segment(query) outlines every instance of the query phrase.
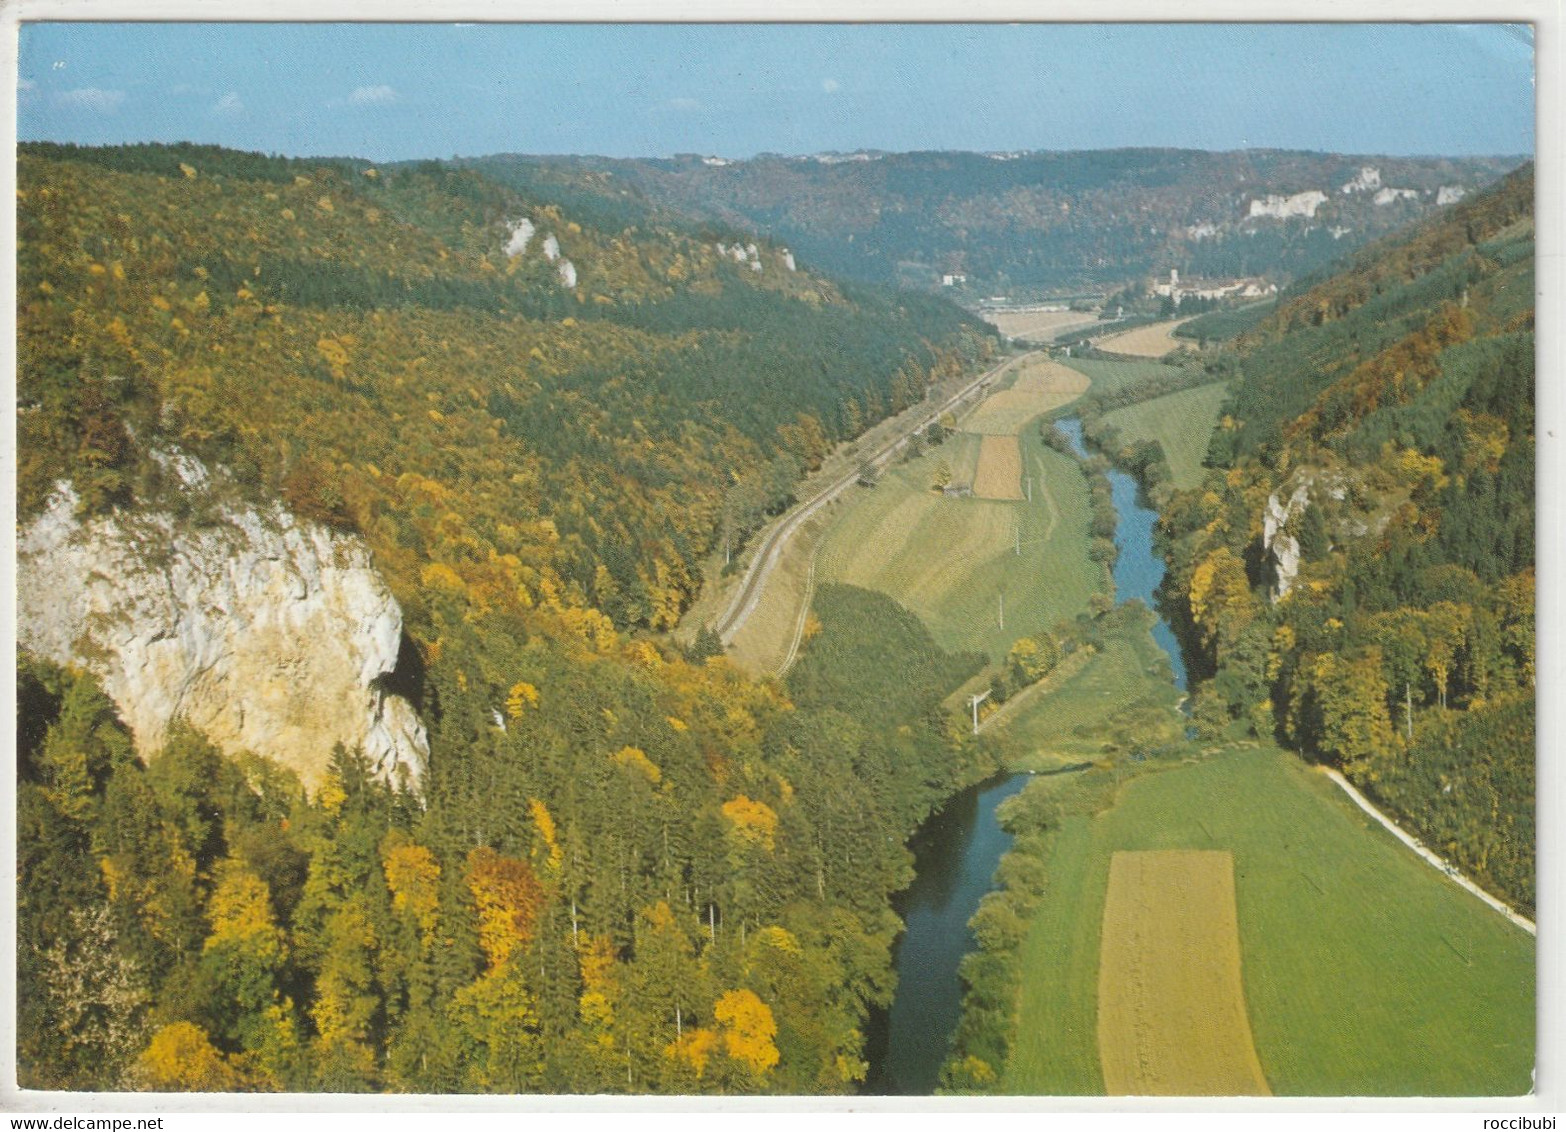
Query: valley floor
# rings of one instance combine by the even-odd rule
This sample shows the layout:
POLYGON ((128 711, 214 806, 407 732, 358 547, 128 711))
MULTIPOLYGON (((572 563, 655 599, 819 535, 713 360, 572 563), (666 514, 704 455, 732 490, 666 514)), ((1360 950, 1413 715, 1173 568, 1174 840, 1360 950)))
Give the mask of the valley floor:
MULTIPOLYGON (((1116 854, 1200 852, 1232 869, 1229 934, 1219 933, 1238 971, 1208 973, 1233 990, 1232 1034, 1217 1033, 1247 1091, 1292 1095, 1509 1095, 1528 1091, 1533 1060, 1534 940, 1407 850, 1298 756, 1255 743, 1202 749, 1187 741, 1167 658, 1150 635, 1153 616, 1131 607, 1099 620, 1098 637, 990 715, 983 727, 1012 769, 1045 772, 1097 766, 1087 774, 1038 775, 1028 790, 1059 792, 1064 817, 1049 835, 1047 890, 1020 944, 1016 1039, 998 1091, 1046 1096, 1105 1092, 1104 1041, 1123 1069, 1126 1050, 1177 1052, 1179 1025, 1158 1027, 1180 1012, 1155 989, 1115 998, 1119 1021, 1106 1026, 1100 1005, 1108 964, 1142 968, 1127 940, 1156 927, 1105 909, 1116 854), (1072 799, 1080 781, 1111 777, 1107 808, 1072 799)), ((735 639, 735 654, 763 671, 784 669, 796 650, 812 648, 811 595, 820 584, 845 583, 887 594, 919 618, 944 650, 980 650, 997 664, 1016 639, 1076 616, 1104 583, 1104 570, 1089 559, 1087 483, 1073 461, 1041 443, 1034 417, 1017 414, 998 432, 958 431, 943 444, 889 468, 874 488, 856 486, 809 524, 782 562, 754 624, 735 639), (944 479, 971 484, 981 469, 986 438, 1017 438, 1023 498, 978 498, 935 490, 944 479)), ((1126 437, 1160 439, 1181 487, 1196 482, 1225 388, 1214 383, 1134 405, 1115 414, 1126 437)), ((1097 389, 1117 389, 1169 372, 1156 362, 1073 362, 1097 389)), ((1132 1091, 1205 1091, 1201 1080, 1138 1076, 1135 1068, 1114 1074, 1114 1087, 1132 1091)), ((1182 994, 1201 982, 1180 967, 1201 958, 1190 954, 1143 975, 1182 994)), ((982 673, 952 692, 946 706, 955 711, 990 679, 982 673)), ((1016 401, 1016 384, 1003 380, 991 394, 1016 401)), ((982 407, 957 427, 990 420, 982 407)))
MULTIPOLYGON (((1002 1091, 1027 1094, 1097 1094, 1106 1088, 1099 1062, 1099 984, 1105 899, 1113 855, 1124 850, 1220 850, 1233 855, 1244 993, 1257 1052, 1270 1090, 1279 1095, 1517 1095, 1530 1090, 1534 1051, 1535 944, 1532 938, 1426 865, 1338 792, 1327 777, 1277 748, 1233 747, 1126 781, 1103 813, 1070 815, 1056 833, 1048 864, 1050 885, 1020 953, 1024 979, 1018 1006, 1018 1033, 1002 1091)), ((1069 779, 1039 779, 1033 789, 1070 789, 1069 779)))

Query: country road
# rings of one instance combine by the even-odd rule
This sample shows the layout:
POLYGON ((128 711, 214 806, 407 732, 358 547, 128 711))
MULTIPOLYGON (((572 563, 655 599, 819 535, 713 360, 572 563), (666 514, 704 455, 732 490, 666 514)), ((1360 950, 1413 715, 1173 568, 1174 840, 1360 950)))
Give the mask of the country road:
MULTIPOLYGON (((844 492, 857 480, 859 474, 857 466, 810 499, 797 504, 782 517, 763 538, 734 597, 716 623, 716 631, 726 646, 757 607, 771 573, 790 539, 805 521, 844 492)), ((985 383, 998 379, 1011 367, 1039 352, 1032 352, 1012 357, 976 377, 940 406, 928 413, 913 416, 905 429, 863 462, 881 465, 899 449, 913 432, 921 430, 958 404, 985 383)))

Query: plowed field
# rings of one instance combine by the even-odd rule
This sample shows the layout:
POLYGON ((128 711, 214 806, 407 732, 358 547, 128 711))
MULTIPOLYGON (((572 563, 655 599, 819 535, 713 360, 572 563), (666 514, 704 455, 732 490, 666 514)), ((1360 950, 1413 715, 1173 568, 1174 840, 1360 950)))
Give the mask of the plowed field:
POLYGON ((1025 340, 1049 341, 1067 328, 1092 325, 1098 318, 1093 312, 1069 311, 992 311, 983 316, 1005 335, 1025 340))

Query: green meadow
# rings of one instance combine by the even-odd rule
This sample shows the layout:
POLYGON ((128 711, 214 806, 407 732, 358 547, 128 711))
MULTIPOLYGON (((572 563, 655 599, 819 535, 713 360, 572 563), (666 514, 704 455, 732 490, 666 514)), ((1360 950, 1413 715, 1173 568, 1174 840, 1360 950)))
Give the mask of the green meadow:
POLYGON ((1073 460, 1045 447, 1034 428, 1020 435, 1024 474, 1032 477, 1032 501, 1001 501, 946 497, 932 487, 939 464, 959 472, 978 438, 961 434, 912 461, 890 468, 874 488, 853 488, 840 517, 823 539, 817 565, 817 581, 840 581, 887 594, 918 616, 948 651, 977 650, 999 661, 1017 638, 1038 632, 1087 608, 1088 597, 1105 587, 1105 571, 1088 558, 1088 494, 1084 478, 1073 460))
MULTIPOLYGON (((1535 941, 1412 854, 1350 803, 1325 777, 1282 750, 1229 748, 1204 759, 1146 772, 1123 784, 1110 808, 1095 816, 1069 815, 1055 832, 1048 864, 1049 886, 1022 947, 1017 1037, 1003 1083, 1004 1092, 1065 1095, 1101 1093, 1096 1037, 1096 993, 1101 917, 1110 858, 1115 851, 1177 848, 1228 849, 1234 856, 1245 993, 1256 1047, 1269 1084, 1276 1095, 1516 1095, 1530 1091, 1534 1052, 1535 941)), ((1030 790, 1071 790, 1070 776, 1035 781, 1030 790)))
POLYGON ((1187 489, 1199 486, 1206 471, 1202 465, 1227 392, 1226 383, 1216 382, 1159 397, 1105 413, 1103 419, 1119 428, 1125 441, 1157 440, 1163 447, 1176 488, 1187 489))

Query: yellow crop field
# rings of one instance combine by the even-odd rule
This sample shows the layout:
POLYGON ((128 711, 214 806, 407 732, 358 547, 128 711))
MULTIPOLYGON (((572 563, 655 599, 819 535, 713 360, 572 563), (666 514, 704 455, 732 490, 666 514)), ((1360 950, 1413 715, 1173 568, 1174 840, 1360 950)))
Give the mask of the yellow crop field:
POLYGON ((1061 395, 1078 396, 1088 389, 1090 382, 1079 371, 1057 362, 1044 358, 1031 358, 1020 370, 1011 388, 1015 390, 1042 395, 1061 395))
POLYGON ((1007 336, 1024 340, 1035 339, 1046 341, 1052 340, 1057 334, 1069 327, 1090 325, 1098 319, 1093 312, 1069 311, 992 311, 985 314, 984 318, 1007 336))
POLYGON ((1072 401, 1088 389, 1089 380, 1080 372, 1044 359, 1034 359, 1020 369, 1010 387, 988 396, 962 424, 963 430, 986 435, 1016 435, 1029 420, 1072 401))
POLYGON ((1131 356, 1159 358, 1180 346, 1190 345, 1190 343, 1174 337, 1173 330, 1186 320, 1172 320, 1147 325, 1107 337, 1097 342, 1097 347, 1106 352, 1131 356))
POLYGON ((1109 1095, 1270 1095, 1254 1046, 1244 996, 1232 856, 1226 850, 1115 851, 1111 860, 1102 924, 1098 989, 1098 1044, 1105 1088, 1109 1095))
POLYGON ((973 491, 978 498, 991 500, 1021 500, 1023 496, 1021 488, 1021 452, 1016 436, 984 435, 980 446, 977 471, 973 480, 973 491))

